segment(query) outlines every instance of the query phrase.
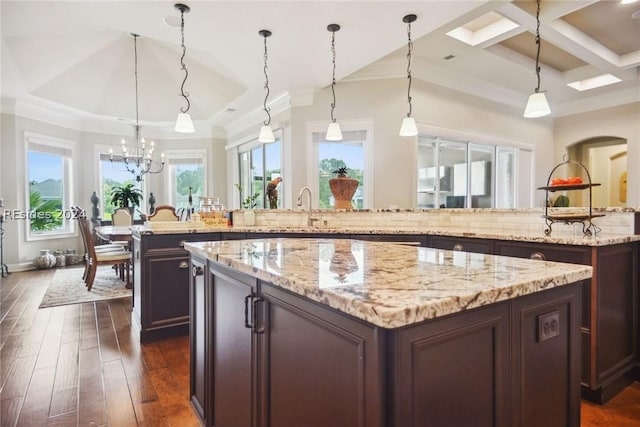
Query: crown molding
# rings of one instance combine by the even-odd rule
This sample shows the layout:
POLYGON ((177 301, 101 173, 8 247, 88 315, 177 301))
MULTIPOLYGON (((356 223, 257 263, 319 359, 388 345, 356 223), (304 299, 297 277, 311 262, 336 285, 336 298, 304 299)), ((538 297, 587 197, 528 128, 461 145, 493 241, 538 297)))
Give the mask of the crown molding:
MULTIPOLYGON (((125 135, 131 133, 133 122, 93 115, 35 98, 26 101, 3 97, 0 101, 0 113, 9 114, 66 128, 81 132, 96 133, 111 135, 125 135)), ((184 134, 174 131, 174 122, 149 122, 141 121, 140 124, 146 137, 161 139, 200 139, 213 138, 226 139, 227 135, 225 129, 212 126, 210 122, 205 120, 194 121, 195 132, 191 134, 184 134)))

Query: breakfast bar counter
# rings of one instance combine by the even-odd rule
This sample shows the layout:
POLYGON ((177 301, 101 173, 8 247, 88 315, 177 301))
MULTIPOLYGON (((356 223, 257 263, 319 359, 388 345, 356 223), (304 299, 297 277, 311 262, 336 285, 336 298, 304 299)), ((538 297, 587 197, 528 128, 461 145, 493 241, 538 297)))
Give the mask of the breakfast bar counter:
POLYGON ((209 242, 186 242, 184 248, 191 253, 190 311, 191 339, 191 400, 205 425, 404 426, 427 425, 521 425, 568 426, 579 426, 581 283, 593 274, 590 266, 441 250, 400 244, 343 239, 294 239, 280 238, 209 242))

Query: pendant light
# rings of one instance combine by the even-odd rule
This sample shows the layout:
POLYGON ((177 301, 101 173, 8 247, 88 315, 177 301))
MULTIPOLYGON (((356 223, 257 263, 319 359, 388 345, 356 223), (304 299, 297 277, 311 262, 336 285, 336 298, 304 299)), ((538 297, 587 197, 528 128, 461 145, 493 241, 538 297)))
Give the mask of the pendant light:
POLYGON ((186 108, 180 108, 180 112, 177 117, 175 128, 176 132, 187 133, 193 133, 195 130, 190 114, 188 112, 190 108, 189 93, 184 91, 184 87, 188 76, 188 72, 184 60, 186 53, 186 48, 184 42, 184 14, 189 12, 190 10, 189 6, 178 3, 173 6, 180 11, 181 17, 181 39, 182 55, 180 60, 181 62, 181 70, 184 71, 184 78, 180 87, 181 95, 185 100, 187 104, 186 108))
POLYGON ((409 110, 402 122, 399 134, 401 136, 416 136, 418 132, 415 120, 411 115, 412 113, 412 99, 410 94, 412 81, 411 68, 411 59, 413 44, 411 37, 411 23, 415 21, 418 17, 414 14, 410 14, 403 17, 403 22, 407 24, 408 45, 407 60, 407 76, 408 80, 407 101, 409 105, 409 110))
POLYGON ((335 60, 336 56, 335 49, 335 33, 341 29, 340 25, 336 24, 329 24, 326 29, 332 33, 331 46, 333 70, 332 75, 332 86, 331 84, 333 100, 331 104, 331 123, 329 124, 325 138, 328 141, 340 141, 343 139, 340 127, 334 116, 334 111, 336 103, 335 90, 336 81, 335 74, 336 64, 335 60))
POLYGON ((271 142, 275 141, 272 129, 270 126, 271 119, 270 110, 267 106, 267 102, 270 92, 269 87, 269 83, 267 71, 267 62, 268 58, 267 45, 267 38, 272 35, 271 31, 267 30, 260 30, 258 34, 264 38, 264 55, 263 53, 264 65, 263 70, 265 77, 265 83, 264 87, 266 91, 263 106, 264 104, 264 110, 267 115, 267 121, 263 122, 263 125, 260 130, 258 140, 260 142, 271 142))
POLYGON ((540 23, 540 0, 537 0, 537 8, 536 19, 537 23, 536 32, 536 43, 537 47, 536 60, 536 66, 537 86, 534 93, 530 95, 523 116, 526 118, 535 118, 549 115, 551 111, 544 92, 540 92, 540 69, 539 62, 541 42, 539 33, 540 23))

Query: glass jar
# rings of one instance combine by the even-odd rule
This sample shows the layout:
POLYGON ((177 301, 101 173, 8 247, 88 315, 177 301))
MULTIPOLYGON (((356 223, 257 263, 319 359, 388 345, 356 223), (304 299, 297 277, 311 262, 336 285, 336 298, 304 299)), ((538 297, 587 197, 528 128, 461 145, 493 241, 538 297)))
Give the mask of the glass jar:
POLYGON ((35 258, 33 262, 34 266, 38 269, 48 269, 54 267, 56 264, 56 258, 48 249, 40 250, 40 255, 35 258))

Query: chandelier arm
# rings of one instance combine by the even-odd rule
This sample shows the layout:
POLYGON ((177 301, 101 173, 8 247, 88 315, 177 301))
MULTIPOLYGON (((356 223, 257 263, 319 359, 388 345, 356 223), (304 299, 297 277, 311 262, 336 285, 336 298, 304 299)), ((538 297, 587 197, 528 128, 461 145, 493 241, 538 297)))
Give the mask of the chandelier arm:
POLYGON ((187 104, 186 108, 180 108, 181 113, 187 113, 190 108, 189 93, 184 91, 184 87, 189 74, 185 65, 184 60, 186 53, 186 48, 184 42, 184 10, 181 9, 181 40, 182 54, 180 59, 181 65, 181 70, 185 72, 184 78, 181 85, 181 95, 185 100, 187 104))
POLYGON ((264 65, 263 70, 265 78, 265 83, 264 87, 266 92, 263 104, 264 106, 264 110, 268 117, 267 121, 263 122, 265 126, 269 125, 271 121, 270 108, 267 107, 267 102, 270 92, 269 86, 269 82, 267 70, 268 69, 267 64, 268 57, 267 48, 267 38, 268 36, 265 32, 264 39, 264 55, 263 57, 264 61, 264 65))

